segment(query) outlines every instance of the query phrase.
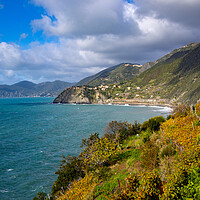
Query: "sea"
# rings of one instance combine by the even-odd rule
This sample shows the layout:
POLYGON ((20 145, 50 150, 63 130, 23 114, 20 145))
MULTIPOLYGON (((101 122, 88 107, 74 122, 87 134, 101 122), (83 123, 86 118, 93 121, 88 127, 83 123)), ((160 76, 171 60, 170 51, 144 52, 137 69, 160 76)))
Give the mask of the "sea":
POLYGON ((126 121, 134 123, 136 121, 141 123, 152 117, 161 115, 165 117, 172 111, 169 107, 147 106, 110 105, 94 105, 52 104, 54 98, 50 97, 47 98, 1 98, 0 101, 0 200, 30 200, 40 192, 50 193, 52 184, 57 179, 56 171, 59 167, 63 155, 77 156, 81 150, 80 146, 83 139, 88 137, 92 133, 97 132, 102 136, 103 130, 108 123, 115 120, 120 121, 126 121))

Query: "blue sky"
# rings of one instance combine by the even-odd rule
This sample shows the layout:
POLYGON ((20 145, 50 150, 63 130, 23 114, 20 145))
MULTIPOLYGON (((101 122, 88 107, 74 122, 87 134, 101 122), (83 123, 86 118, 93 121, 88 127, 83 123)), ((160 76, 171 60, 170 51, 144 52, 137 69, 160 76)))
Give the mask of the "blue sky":
POLYGON ((21 46, 21 48, 28 48, 30 43, 35 42, 46 43, 44 42, 56 41, 56 37, 46 37, 46 35, 41 33, 43 32, 41 31, 33 32, 32 30, 31 21, 35 19, 41 18, 41 15, 43 15, 47 14, 45 10, 42 6, 36 6, 29 0, 1 0, 1 5, 3 5, 2 9, 0 11, 0 27, 2 27, 0 30, 1 35, 0 36, 0 42, 6 42, 11 43, 13 42, 21 46))
POLYGON ((123 62, 128 62, 144 64, 145 62, 154 61, 174 49, 192 42, 199 42, 200 30, 200 1, 198 0, 135 0, 98 0, 58 0, 0 0, 0 84, 11 84, 23 80, 29 80, 37 83, 44 81, 62 80, 70 82, 78 81, 83 78, 98 72, 107 67, 123 62))
POLYGON ((40 39, 41 35, 35 34, 38 36, 34 36, 36 35, 32 33, 30 22, 36 18, 40 18, 42 13, 46 12, 45 11, 42 7, 37 7, 27 1, 21 0, 0 0, 2 6, 3 4, 3 7, 0 12, 0 25, 1 29, 0 30, 1 34, 0 41, 9 42, 14 42, 19 43, 24 43, 29 44, 32 40, 36 40, 40 39), (21 39, 21 42, 20 42, 20 38, 22 33, 27 34, 27 38, 21 39))

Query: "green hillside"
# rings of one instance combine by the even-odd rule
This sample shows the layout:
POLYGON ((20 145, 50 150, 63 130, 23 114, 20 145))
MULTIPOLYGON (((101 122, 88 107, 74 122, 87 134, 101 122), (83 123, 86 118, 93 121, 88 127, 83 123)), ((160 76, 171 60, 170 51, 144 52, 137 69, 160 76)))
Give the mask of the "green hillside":
POLYGON ((166 98, 171 100, 184 102, 195 103, 200 97, 200 44, 198 43, 196 44, 191 44, 176 50, 169 54, 158 60, 156 64, 149 69, 140 74, 137 78, 132 81, 134 83, 138 86, 142 88, 144 95, 148 90, 149 95, 159 98, 166 98))
POLYGON ((121 83, 119 82, 131 80, 132 78, 140 73, 141 65, 137 64, 123 63, 118 65, 110 67, 92 76, 88 77, 87 77, 76 84, 78 86, 84 85, 91 86, 96 86, 103 85, 121 83))

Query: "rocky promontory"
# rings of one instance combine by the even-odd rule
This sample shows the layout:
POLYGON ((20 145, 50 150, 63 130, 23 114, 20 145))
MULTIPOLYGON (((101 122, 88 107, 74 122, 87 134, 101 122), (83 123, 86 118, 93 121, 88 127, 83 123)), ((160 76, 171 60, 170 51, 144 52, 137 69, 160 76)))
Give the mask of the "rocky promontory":
POLYGON ((100 92, 99 91, 89 87, 82 86, 80 87, 70 87, 66 89, 57 97, 55 99, 53 102, 54 103, 66 103, 73 104, 71 103, 80 104, 84 104, 101 103, 106 103, 106 97, 100 92))

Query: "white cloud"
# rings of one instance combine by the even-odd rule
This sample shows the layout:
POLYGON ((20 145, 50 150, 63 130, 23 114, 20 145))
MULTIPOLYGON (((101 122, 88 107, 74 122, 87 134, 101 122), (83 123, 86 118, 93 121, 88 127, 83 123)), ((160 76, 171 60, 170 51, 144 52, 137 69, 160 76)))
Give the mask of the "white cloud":
POLYGON ((14 71, 12 70, 5 70, 5 73, 7 77, 12 77, 14 75, 14 71))
POLYGON ((56 44, 54 43, 46 43, 42 45, 38 44, 34 44, 30 49, 23 50, 14 44, 0 43, 0 66, 2 66, 0 69, 0 73, 5 75, 5 81, 7 81, 7 78, 12 76, 12 82, 20 81, 21 77, 30 80, 34 80, 35 82, 59 79, 72 82, 77 81, 86 76, 92 74, 101 70, 103 65, 110 62, 109 59, 103 58, 100 54, 90 51, 86 50, 82 50, 73 44, 77 42, 75 39, 74 41, 63 39, 62 42, 56 44))
POLYGON ((20 61, 20 58, 21 54, 19 46, 13 43, 14 44, 10 44, 3 42, 1 42, 0 45, 0 63, 1 69, 4 68, 8 68, 6 67, 12 68, 16 66, 20 61))
POLYGON ((168 39, 167 43, 168 42, 170 41, 170 45, 174 42, 179 43, 179 42, 187 40, 187 38, 192 38, 193 36, 193 31, 189 30, 188 28, 183 26, 183 25, 176 22, 172 22, 170 21, 166 18, 158 18, 156 12, 152 10, 151 11, 151 15, 141 15, 138 10, 140 10, 139 8, 134 5, 127 5, 125 15, 127 20, 133 19, 136 23, 137 21, 138 26, 141 31, 141 35, 142 35, 144 40, 149 40, 150 43, 154 42, 155 43, 160 41, 161 42, 165 43, 166 38, 168 39))
POLYGON ((53 0, 32 0, 37 5, 43 6, 47 11, 47 15, 42 15, 42 19, 37 19, 32 22, 33 30, 43 30, 46 34, 50 35, 65 36, 76 36, 89 35, 112 34, 120 34, 125 33, 130 31, 130 28, 135 28, 135 33, 137 33, 137 26, 133 27, 129 27, 123 20, 123 12, 124 0, 96 0, 98 1, 90 0, 86 0, 82 1, 78 0, 61 0, 57 1, 53 0))
POLYGON ((20 40, 25 39, 28 37, 28 34, 24 33, 23 32, 20 36, 20 40))

